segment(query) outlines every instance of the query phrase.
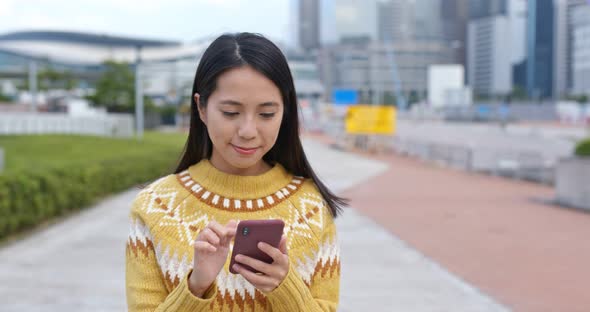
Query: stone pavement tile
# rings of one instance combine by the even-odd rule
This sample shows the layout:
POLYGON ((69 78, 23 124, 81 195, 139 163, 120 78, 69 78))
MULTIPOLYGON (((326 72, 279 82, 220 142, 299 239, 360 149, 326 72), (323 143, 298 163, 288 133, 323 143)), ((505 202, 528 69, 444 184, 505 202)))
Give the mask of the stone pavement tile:
POLYGON ((96 205, 46 229, 40 231, 20 241, 0 249, 0 275, 2 282, 0 286, 0 312, 23 311, 125 311, 126 307, 125 299, 124 274, 125 241, 128 234, 128 216, 131 202, 139 190, 135 188, 107 198, 96 205))
POLYGON ((590 214, 546 204, 555 195, 552 188, 531 183, 479 175, 438 167, 400 156, 364 156, 389 163, 390 169, 381 175, 344 192, 358 211, 376 221, 398 237, 460 277, 489 295, 517 311, 590 311, 590 298, 587 291, 590 278, 590 244, 586 241, 590 234, 590 214))
MULTIPOLYGON (((343 215, 336 220, 341 246, 342 267, 341 288, 341 302, 339 311, 401 311, 506 311, 508 310, 450 273, 431 260, 425 257, 387 231, 380 225, 358 213, 361 209, 346 209, 343 215)), ((385 163, 350 153, 329 149, 321 142, 306 140, 303 144, 313 166, 321 177, 326 177, 325 181, 336 193, 348 188, 362 187, 388 170, 389 166, 385 163)))
POLYGON ((474 288, 462 281, 391 234, 372 220, 359 214, 355 209, 346 209, 345 213, 337 220, 341 250, 342 275, 341 284, 342 291, 339 311, 414 311, 418 312, 451 311, 480 312, 497 311, 508 311, 508 310, 474 288))

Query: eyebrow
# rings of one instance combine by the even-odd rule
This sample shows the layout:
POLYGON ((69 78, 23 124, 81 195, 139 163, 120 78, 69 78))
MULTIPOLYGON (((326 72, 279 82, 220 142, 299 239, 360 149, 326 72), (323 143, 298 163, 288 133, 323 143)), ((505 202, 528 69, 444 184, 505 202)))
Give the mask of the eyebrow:
MULTIPOLYGON (((243 104, 237 101, 231 100, 224 100, 220 102, 223 104, 237 106, 242 106, 243 104)), ((271 101, 272 102, 265 102, 258 105, 260 106, 266 107, 273 106, 279 106, 279 104, 271 101)))

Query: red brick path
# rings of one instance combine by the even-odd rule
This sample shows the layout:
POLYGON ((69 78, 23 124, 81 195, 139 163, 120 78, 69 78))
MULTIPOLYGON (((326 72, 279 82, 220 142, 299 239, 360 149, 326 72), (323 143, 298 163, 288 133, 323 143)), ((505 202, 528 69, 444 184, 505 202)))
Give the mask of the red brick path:
MULTIPOLYGON (((517 311, 590 311, 590 213, 559 207, 546 203, 554 198, 553 188, 536 184, 445 169, 400 156, 365 156, 387 162, 391 169, 359 187, 345 191, 343 195, 351 199, 351 206, 372 218, 400 238, 430 258, 501 303, 517 311)), ((330 139, 319 135, 306 136, 330 144, 330 139)))

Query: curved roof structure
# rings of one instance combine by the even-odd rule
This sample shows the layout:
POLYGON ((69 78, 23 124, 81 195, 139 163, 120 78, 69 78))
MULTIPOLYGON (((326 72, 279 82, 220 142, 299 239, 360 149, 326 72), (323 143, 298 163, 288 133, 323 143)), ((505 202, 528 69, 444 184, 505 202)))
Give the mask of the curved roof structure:
POLYGON ((209 41, 198 42, 185 44, 173 41, 142 39, 74 32, 40 31, 30 31, 28 32, 17 32, 0 35, 0 53, 53 62, 64 64, 79 65, 98 65, 107 60, 123 61, 131 63, 135 61, 137 52, 137 47, 141 47, 141 57, 144 62, 158 62, 199 57, 209 43, 209 41))
POLYGON ((180 42, 159 40, 153 40, 114 36, 103 34, 95 34, 78 32, 56 31, 24 31, 20 32, 14 32, 0 35, 0 41, 40 41, 63 42, 75 43, 91 45, 119 47, 133 47, 137 46, 150 47, 156 47, 180 45, 180 42))

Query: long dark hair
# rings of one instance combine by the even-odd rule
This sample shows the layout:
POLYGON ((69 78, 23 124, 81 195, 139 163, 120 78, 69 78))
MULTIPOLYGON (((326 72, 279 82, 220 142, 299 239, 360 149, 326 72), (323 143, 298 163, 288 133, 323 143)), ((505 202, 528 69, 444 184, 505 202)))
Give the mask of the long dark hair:
POLYGON ((235 34, 224 34, 213 41, 202 56, 195 75, 191 97, 190 131, 182 155, 175 173, 181 172, 200 161, 211 157, 213 147, 206 128, 199 116, 198 108, 194 98, 195 93, 200 93, 200 106, 206 107, 209 96, 214 92, 219 75, 230 69, 247 65, 258 71, 272 81, 277 86, 281 93, 284 105, 284 113, 276 143, 267 154, 263 156, 263 160, 271 164, 279 163, 292 174, 312 179, 329 207, 334 218, 341 213, 343 207, 347 205, 348 200, 335 195, 320 180, 311 167, 304 152, 299 135, 298 105, 292 76, 286 59, 278 47, 262 35, 242 32, 235 34))

